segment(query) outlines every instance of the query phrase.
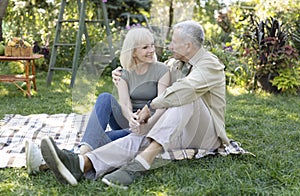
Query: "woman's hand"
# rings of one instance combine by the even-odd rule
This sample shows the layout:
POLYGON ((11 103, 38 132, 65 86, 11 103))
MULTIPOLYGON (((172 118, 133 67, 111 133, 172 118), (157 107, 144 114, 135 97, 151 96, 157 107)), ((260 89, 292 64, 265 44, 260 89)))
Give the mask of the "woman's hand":
POLYGON ((131 129, 133 129, 140 125, 140 124, 138 120, 139 116, 138 115, 139 110, 140 111, 139 109, 136 113, 132 113, 129 119, 129 125, 131 129))
POLYGON ((120 67, 118 67, 112 71, 112 80, 115 86, 117 86, 119 81, 120 81, 121 74, 122 68, 120 67))
POLYGON ((151 117, 151 113, 147 105, 145 105, 142 109, 141 111, 140 109, 135 113, 133 113, 132 118, 131 120, 130 118, 130 127, 133 133, 137 134, 138 135, 145 135, 150 129, 150 128, 147 122, 149 121, 147 120, 151 117))

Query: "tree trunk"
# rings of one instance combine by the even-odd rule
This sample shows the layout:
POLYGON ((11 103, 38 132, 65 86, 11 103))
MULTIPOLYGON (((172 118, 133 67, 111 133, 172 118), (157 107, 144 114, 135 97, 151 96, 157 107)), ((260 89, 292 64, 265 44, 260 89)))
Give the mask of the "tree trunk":
POLYGON ((169 22, 168 26, 169 26, 167 34, 167 38, 170 38, 170 33, 173 21, 174 14, 173 1, 174 0, 170 0, 169 9, 169 20, 168 24, 169 22))
POLYGON ((3 41, 3 36, 2 27, 2 23, 4 15, 5 15, 8 4, 8 0, 0 0, 0 41, 3 41))

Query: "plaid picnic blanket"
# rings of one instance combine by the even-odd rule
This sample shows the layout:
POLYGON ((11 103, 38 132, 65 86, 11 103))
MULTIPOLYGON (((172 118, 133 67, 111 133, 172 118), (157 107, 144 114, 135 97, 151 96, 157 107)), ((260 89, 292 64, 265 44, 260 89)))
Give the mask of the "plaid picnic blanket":
MULTIPOLYGON (((88 114, 84 115, 72 113, 70 114, 56 114, 52 115, 44 114, 35 114, 24 116, 16 114, 6 115, 0 122, 0 168, 13 167, 22 167, 26 165, 25 152, 25 141, 28 140, 32 141, 39 145, 44 136, 52 136, 60 149, 64 149, 71 150, 78 145, 83 135, 88 118, 88 114)), ((166 152, 158 156, 158 157, 171 160, 194 159, 198 159, 210 155, 215 155, 219 154, 225 156, 231 154, 248 154, 255 156, 254 154, 243 149, 238 142, 232 140, 228 146, 225 146, 214 151, 210 151, 202 149, 178 149, 166 152)))
POLYGON ((52 136, 60 148, 68 149, 71 150, 79 143, 81 138, 88 119, 88 115, 84 115, 72 113, 70 114, 56 114, 52 115, 44 114, 34 114, 26 116, 15 114, 6 115, 0 122, 0 168, 13 167, 22 167, 26 165, 25 154, 25 141, 28 140, 32 141, 39 145, 41 140, 44 136, 52 136))
POLYGON ((246 154, 255 157, 255 154, 252 153, 242 148, 240 143, 237 142, 233 140, 231 140, 229 145, 225 145, 213 151, 208 150, 204 149, 177 149, 171 150, 162 154, 157 157, 159 157, 163 159, 175 160, 192 159, 198 159, 211 155, 220 155, 224 156, 231 155, 239 155, 246 154))

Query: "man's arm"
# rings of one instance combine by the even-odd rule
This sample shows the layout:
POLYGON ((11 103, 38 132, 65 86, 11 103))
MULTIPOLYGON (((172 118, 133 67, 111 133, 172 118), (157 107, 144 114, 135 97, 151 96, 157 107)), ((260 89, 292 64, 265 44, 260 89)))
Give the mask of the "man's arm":
POLYGON ((121 67, 118 67, 112 71, 112 80, 115 86, 117 86, 119 81, 120 81, 122 69, 121 67))
POLYGON ((178 80, 169 87, 159 96, 152 101, 151 107, 155 109, 162 108, 166 108, 183 105, 190 103, 196 100, 201 96, 211 89, 214 85, 218 85, 219 82, 224 82, 221 73, 211 73, 206 69, 195 68, 187 77, 178 80))

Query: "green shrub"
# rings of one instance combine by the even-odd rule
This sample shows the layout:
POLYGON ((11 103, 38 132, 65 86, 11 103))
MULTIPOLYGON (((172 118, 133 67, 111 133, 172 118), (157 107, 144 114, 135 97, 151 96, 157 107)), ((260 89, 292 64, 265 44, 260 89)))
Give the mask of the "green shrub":
POLYGON ((273 84, 271 85, 277 86, 278 89, 285 93, 296 94, 299 92, 300 88, 300 70, 299 61, 292 61, 292 64, 296 65, 294 69, 280 69, 278 72, 279 75, 275 77, 274 78, 274 79, 270 81, 273 84))
POLYGON ((230 49, 229 50, 227 49, 232 47, 228 45, 223 49, 219 47, 210 48, 211 52, 215 54, 225 66, 226 82, 227 85, 232 86, 239 86, 244 88, 249 89, 248 84, 249 84, 252 77, 252 73, 248 66, 238 54, 230 49))

